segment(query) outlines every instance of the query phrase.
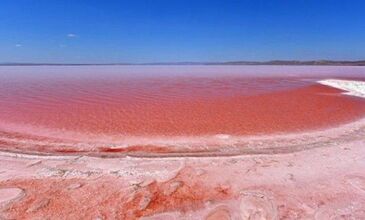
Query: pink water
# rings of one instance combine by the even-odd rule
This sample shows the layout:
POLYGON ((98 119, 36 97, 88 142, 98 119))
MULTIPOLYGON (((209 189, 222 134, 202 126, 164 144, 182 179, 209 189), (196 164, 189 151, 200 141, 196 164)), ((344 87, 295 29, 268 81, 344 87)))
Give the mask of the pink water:
MULTIPOLYGON (((114 139, 129 137, 141 137, 166 136, 174 137, 181 136, 196 136, 221 134, 238 135, 249 135, 294 132, 330 127, 358 119, 365 114, 365 102, 358 98, 340 95, 342 91, 317 84, 316 80, 330 78, 364 78, 364 68, 344 67, 264 67, 238 66, 123 66, 95 67, 0 67, 0 137, 3 145, 10 149, 12 145, 20 147, 19 141, 40 140, 57 137, 59 141, 69 139, 69 134, 80 143, 86 142, 88 136, 102 140, 111 135, 114 139)), ((102 149, 108 148, 108 144, 102 149)), ((47 146, 41 149, 47 150, 47 146)))

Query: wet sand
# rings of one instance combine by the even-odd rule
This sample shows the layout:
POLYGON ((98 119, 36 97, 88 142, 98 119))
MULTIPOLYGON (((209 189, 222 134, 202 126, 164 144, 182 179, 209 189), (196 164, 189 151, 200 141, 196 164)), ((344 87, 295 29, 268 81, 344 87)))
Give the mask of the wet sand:
MULTIPOLYGON (((244 94, 236 94, 243 82, 236 84, 230 81, 222 83, 232 86, 225 95, 205 93, 198 88, 192 97, 181 95, 178 103, 171 103, 168 97, 161 100, 172 105, 156 105, 138 124, 128 117, 122 120, 115 116, 116 123, 110 128, 104 121, 116 113, 96 114, 99 121, 97 127, 75 123, 73 131, 65 121, 75 109, 59 108, 57 101, 50 105, 50 100, 38 100, 42 105, 26 102, 36 113, 37 117, 28 115, 24 110, 13 106, 16 112, 1 123, 0 158, 0 218, 9 219, 139 219, 345 219, 361 219, 365 217, 365 141, 364 100, 361 95, 364 87, 362 81, 329 81, 323 77, 310 79, 296 76, 282 85, 277 85, 283 78, 267 78, 258 85, 273 85, 270 89, 257 90, 244 94), (166 119, 175 109, 177 121, 149 120, 154 117, 166 119), (47 126, 40 126, 53 117, 56 124, 47 126), (48 103, 43 113, 39 107, 48 103), (120 125, 122 121, 134 124, 120 125), (56 110, 64 114, 54 114, 56 110), (197 117, 200 121, 193 123, 197 117)), ((9 104, 5 109, 2 105, 2 116, 9 112, 11 102, 3 97, 2 102, 9 104)), ((128 116, 143 115, 146 109, 137 108, 128 116)), ((94 106, 86 111, 96 113, 94 106)), ((29 100, 36 100, 32 92, 29 100)), ((80 112, 74 117, 85 117, 80 112)), ((143 99, 143 106, 150 105, 143 99)), ((24 96, 21 89, 18 95, 24 96)), ((187 87, 190 83, 179 86, 187 87)))

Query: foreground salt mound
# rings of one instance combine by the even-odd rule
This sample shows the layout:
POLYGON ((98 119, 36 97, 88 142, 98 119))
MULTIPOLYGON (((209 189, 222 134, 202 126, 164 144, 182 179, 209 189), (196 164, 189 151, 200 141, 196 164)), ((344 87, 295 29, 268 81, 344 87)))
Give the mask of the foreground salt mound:
POLYGON ((329 79, 325 80, 321 80, 317 82, 323 85, 329 86, 343 90, 348 91, 343 94, 350 95, 365 98, 365 83, 364 81, 344 80, 333 79, 329 79))

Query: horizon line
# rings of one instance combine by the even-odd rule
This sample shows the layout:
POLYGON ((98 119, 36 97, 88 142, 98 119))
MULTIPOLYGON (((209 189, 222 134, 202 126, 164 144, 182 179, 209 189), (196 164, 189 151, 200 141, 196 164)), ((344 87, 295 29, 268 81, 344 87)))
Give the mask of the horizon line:
POLYGON ((257 61, 247 61, 243 60, 233 61, 214 61, 210 62, 198 61, 192 61, 170 62, 122 62, 100 63, 69 63, 47 62, 1 62, 0 66, 62 66, 71 66, 104 65, 344 65, 365 66, 365 60, 338 60, 321 59, 317 60, 279 60, 257 61))

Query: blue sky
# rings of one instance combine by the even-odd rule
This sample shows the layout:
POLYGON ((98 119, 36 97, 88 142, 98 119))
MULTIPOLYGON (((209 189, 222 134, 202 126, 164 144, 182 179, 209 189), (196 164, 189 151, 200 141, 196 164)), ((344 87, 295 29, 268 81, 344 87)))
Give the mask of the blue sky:
POLYGON ((304 60, 317 59, 353 60, 365 59, 365 0, 248 0, 237 1, 223 0, 219 1, 181 0, 118 1, 106 0, 1 0, 0 5, 0 62, 46 62, 69 63, 148 62, 253 60, 294 59, 304 60))

